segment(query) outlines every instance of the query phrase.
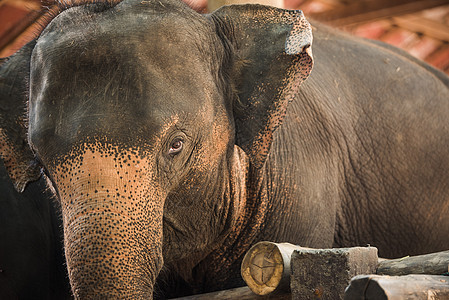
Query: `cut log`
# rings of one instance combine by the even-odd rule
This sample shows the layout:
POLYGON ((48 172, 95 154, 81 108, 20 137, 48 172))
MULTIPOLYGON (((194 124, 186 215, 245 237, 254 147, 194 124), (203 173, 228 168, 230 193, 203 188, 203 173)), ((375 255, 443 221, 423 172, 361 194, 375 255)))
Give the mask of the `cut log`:
POLYGON ((305 290, 310 289, 314 291, 299 299, 304 299, 318 295, 323 295, 332 291, 338 291, 338 296, 331 294, 330 298, 343 299, 344 289, 349 283, 352 276, 364 274, 375 274, 377 268, 377 274, 394 275, 419 274, 441 275, 448 272, 449 256, 449 251, 397 259, 387 259, 377 258, 377 249, 373 247, 359 248, 312 249, 285 243, 259 242, 249 250, 242 263, 241 274, 250 289, 257 295, 266 295, 271 294, 282 295, 290 292, 294 285, 296 289, 305 290), (295 250, 302 254, 304 259, 301 266, 297 265, 296 269, 301 275, 303 279, 295 281, 291 280, 291 265, 292 255, 295 250), (338 283, 340 288, 335 288, 338 283), (316 286, 312 284, 314 279, 316 286))
MULTIPOLYGON (((375 272, 377 265, 377 248, 373 247, 336 248, 334 249, 315 249, 303 247, 287 243, 275 243, 274 242, 260 242, 253 246, 244 257, 241 268, 241 273, 242 277, 249 287, 255 294, 260 295, 276 294, 279 295, 290 293, 292 284, 291 281, 291 259, 293 252, 298 252, 307 256, 307 265, 297 266, 298 272, 302 272, 304 278, 312 278, 313 276, 322 278, 320 272, 334 276, 337 270, 344 275, 337 280, 341 285, 339 292, 340 298, 343 298, 344 289, 349 283, 350 279, 354 276, 360 274, 370 274, 375 272)), ((334 286, 331 283, 327 289, 333 290, 334 286)), ((303 282, 297 282, 298 286, 302 286, 303 282)), ((310 282, 306 280, 299 281, 310 282)))
POLYGON ((449 256, 449 251, 439 252, 430 254, 394 259, 385 260, 379 261, 378 267, 376 273, 380 275, 390 275, 395 276, 411 274, 418 274, 441 275, 448 272, 449 256))
POLYGON ((320 249, 310 250, 295 250, 292 256, 291 261, 292 276, 291 277, 291 290, 293 299, 343 299, 345 289, 348 285, 352 277, 363 274, 371 274, 375 272, 378 263, 377 248, 373 247, 355 247, 351 248, 320 249))
POLYGON ((287 243, 258 242, 247 253, 242 261, 241 270, 241 276, 253 292, 258 295, 266 295, 272 293, 281 294, 290 292, 290 261, 292 253, 296 250, 311 250, 310 248, 306 248, 287 243))
POLYGON ((344 300, 370 299, 383 300, 394 300, 407 299, 412 300, 445 299, 449 299, 449 276, 427 275, 386 276, 376 275, 361 275, 353 278, 345 292, 344 300))

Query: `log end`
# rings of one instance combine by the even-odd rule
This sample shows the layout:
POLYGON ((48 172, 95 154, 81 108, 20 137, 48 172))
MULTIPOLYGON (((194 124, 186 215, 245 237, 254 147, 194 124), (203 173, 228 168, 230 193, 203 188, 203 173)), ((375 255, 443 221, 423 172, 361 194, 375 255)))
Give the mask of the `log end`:
POLYGON ((276 290, 280 283, 284 272, 284 264, 282 256, 278 248, 273 243, 265 242, 260 242, 252 247, 244 257, 241 268, 241 273, 242 277, 250 289, 257 295, 266 295, 276 290))

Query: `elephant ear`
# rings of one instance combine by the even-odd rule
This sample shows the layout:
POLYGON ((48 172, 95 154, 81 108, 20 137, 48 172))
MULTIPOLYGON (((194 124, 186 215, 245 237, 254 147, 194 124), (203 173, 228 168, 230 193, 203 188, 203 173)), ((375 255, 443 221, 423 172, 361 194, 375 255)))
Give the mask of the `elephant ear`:
POLYGON ((301 83, 309 77, 313 64, 311 48, 312 42, 312 32, 311 27, 301 11, 293 11, 258 5, 233 5, 222 7, 211 15, 216 25, 217 31, 229 48, 233 49, 234 55, 234 68, 231 75, 239 98, 233 106, 236 134, 236 144, 242 148, 249 156, 253 165, 259 168, 264 164, 272 143, 274 131, 282 122, 286 114, 287 107, 297 94, 301 83))
POLYGON ((0 67, 0 155, 17 191, 22 192, 28 183, 39 179, 41 172, 27 141, 26 119, 28 86, 27 81, 29 77, 31 53, 35 42, 31 42, 16 53, 8 58, 2 61, 0 67))

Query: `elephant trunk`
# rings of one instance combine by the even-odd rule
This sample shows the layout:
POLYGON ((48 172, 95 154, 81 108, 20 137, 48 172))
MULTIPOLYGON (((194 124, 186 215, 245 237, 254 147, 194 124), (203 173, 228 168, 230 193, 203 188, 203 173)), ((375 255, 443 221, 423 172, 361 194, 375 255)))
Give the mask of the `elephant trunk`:
POLYGON ((163 264, 162 251, 162 228, 163 200, 156 188, 144 180, 148 172, 140 167, 137 158, 131 164, 120 162, 117 156, 95 159, 95 153, 86 153, 79 161, 70 163, 70 167, 60 166, 55 180, 60 198, 63 218, 65 251, 68 271, 73 293, 76 299, 151 299, 156 278, 163 264))

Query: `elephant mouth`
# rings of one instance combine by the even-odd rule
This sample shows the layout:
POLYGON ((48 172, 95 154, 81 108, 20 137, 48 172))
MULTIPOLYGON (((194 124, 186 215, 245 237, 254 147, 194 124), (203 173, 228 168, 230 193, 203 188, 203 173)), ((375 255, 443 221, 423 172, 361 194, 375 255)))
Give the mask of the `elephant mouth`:
POLYGON ((64 228, 64 244, 68 271, 73 293, 77 299, 104 297, 108 299, 152 299, 153 286, 163 263, 162 252, 162 221, 164 198, 157 185, 151 184, 148 160, 136 155, 137 151, 112 150, 105 151, 106 146, 99 149, 89 146, 80 149, 78 153, 69 155, 70 159, 63 159, 61 164, 56 164, 53 178, 60 197, 64 228))

